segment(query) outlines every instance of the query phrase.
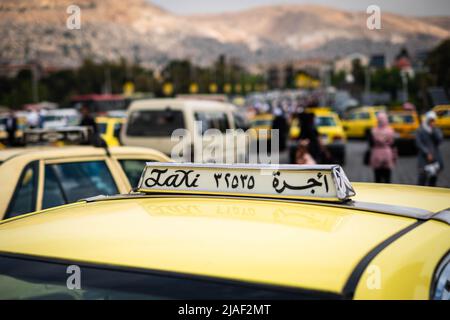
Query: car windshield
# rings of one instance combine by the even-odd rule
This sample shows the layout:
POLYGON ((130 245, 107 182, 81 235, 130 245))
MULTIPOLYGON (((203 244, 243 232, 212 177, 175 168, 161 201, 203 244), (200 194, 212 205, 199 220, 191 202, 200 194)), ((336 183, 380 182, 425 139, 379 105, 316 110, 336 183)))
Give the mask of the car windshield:
POLYGON ((94 265, 84 266, 74 262, 67 262, 39 261, 35 259, 26 259, 0 255, 0 300, 20 299, 25 300, 127 300, 131 299, 148 300, 175 299, 252 299, 298 299, 337 298, 337 295, 281 287, 223 280, 219 279, 177 274, 161 271, 155 272, 142 270, 136 271, 132 269, 117 268, 100 265, 94 265))
POLYGON ((136 111, 130 114, 127 131, 127 135, 134 137, 170 137, 175 130, 180 129, 184 129, 185 125, 182 111, 166 110, 155 110, 153 111, 136 111))
POLYGON ((436 113, 439 118, 445 118, 450 117, 450 109, 446 109, 448 110, 438 110, 436 113))
POLYGON ((395 124, 410 124, 414 123, 414 117, 413 115, 403 114, 400 114, 396 115, 390 115, 389 118, 390 123, 395 124))
POLYGON ((272 124, 272 120, 254 120, 252 123, 253 128, 254 127, 263 126, 271 126, 272 124))
POLYGON ((334 118, 330 116, 319 116, 321 117, 316 117, 316 125, 319 127, 332 127, 336 126, 336 122, 334 118))
POLYGON ((97 127, 100 134, 105 134, 107 130, 107 124, 105 123, 97 123, 97 127))

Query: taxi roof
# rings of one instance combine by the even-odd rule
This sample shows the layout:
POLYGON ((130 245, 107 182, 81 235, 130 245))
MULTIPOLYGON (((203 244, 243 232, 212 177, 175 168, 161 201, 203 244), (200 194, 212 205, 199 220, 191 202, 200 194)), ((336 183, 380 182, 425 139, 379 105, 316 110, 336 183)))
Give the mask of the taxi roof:
POLYGON ((154 109, 159 110, 169 108, 177 110, 190 110, 194 109, 199 110, 211 110, 211 108, 217 110, 221 109, 234 110, 237 108, 235 106, 229 103, 209 100, 193 99, 175 98, 160 98, 158 99, 146 99, 134 101, 129 107, 128 112, 143 110, 150 110, 154 109))
MULTIPOLYGON (((328 292, 341 293, 354 269, 368 252, 387 239, 415 223, 416 219, 318 204, 244 198, 185 196, 156 196, 123 198, 110 201, 96 201, 74 204, 4 221, 0 225, 0 252, 59 259, 69 261, 173 272, 294 287, 328 292)), ((448 190, 364 184, 355 184, 357 195, 354 200, 413 206, 429 210, 440 210, 448 206, 448 190)))

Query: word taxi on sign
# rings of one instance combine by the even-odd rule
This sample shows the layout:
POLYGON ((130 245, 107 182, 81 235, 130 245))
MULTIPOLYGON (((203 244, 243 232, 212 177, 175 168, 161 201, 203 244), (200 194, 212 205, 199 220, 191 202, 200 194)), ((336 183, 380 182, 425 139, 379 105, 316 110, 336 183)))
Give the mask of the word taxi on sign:
POLYGON ((341 167, 336 165, 318 166, 278 165, 239 165, 197 164, 155 163, 147 163, 140 180, 137 192, 150 193, 171 193, 224 195, 298 199, 333 201, 346 201, 356 194, 341 167))

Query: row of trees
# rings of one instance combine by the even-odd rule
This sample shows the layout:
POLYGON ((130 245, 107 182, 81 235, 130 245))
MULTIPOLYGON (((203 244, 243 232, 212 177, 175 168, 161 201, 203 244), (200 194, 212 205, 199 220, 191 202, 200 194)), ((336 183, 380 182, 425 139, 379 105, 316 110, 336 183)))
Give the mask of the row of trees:
MULTIPOLYGON (((78 69, 62 70, 42 76, 35 84, 35 89, 38 93, 38 101, 50 101, 65 105, 75 95, 98 93, 107 93, 120 94, 124 92, 124 85, 132 82, 134 92, 151 93, 157 96, 169 96, 177 94, 196 93, 212 93, 243 94, 256 90, 264 90, 264 77, 260 75, 255 75, 248 72, 237 63, 228 63, 224 57, 220 57, 213 66, 207 67, 201 67, 193 65, 187 60, 177 60, 169 62, 158 74, 152 70, 145 69, 138 65, 130 65, 124 60, 114 63, 109 62, 97 63, 86 59, 78 69)), ((0 105, 18 108, 25 104, 34 102, 33 85, 33 71, 25 69, 19 72, 15 78, 0 77, 0 105)))
MULTIPOLYGON (((419 106, 426 107, 430 107, 428 98, 427 89, 431 87, 441 87, 447 90, 447 94, 450 94, 449 90, 450 86, 450 39, 448 39, 429 52, 423 64, 422 68, 416 69, 414 76, 407 75, 407 87, 409 95, 409 101, 419 106)), ((403 88, 403 82, 401 70, 395 67, 388 68, 379 68, 370 71, 370 91, 377 93, 389 93, 392 98, 392 104, 397 105, 400 103, 398 94, 403 88)), ((348 83, 347 75, 345 72, 333 73, 332 78, 333 85, 339 88, 344 88, 350 90, 353 94, 358 96, 364 92, 366 87, 367 75, 366 67, 362 66, 359 60, 355 60, 353 64, 352 77, 352 83, 348 83)))

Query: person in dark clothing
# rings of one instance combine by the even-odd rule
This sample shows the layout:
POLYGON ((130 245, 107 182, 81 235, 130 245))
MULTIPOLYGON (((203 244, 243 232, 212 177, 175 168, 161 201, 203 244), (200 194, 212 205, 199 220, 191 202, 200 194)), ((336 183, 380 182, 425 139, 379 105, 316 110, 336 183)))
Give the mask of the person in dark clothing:
POLYGON ((16 134, 18 127, 18 121, 16 116, 14 112, 11 112, 6 122, 7 141, 9 147, 15 146, 16 142, 16 134))
POLYGON ((94 117, 92 117, 89 108, 86 106, 82 106, 80 111, 81 111, 82 118, 81 119, 80 126, 89 128, 90 129, 90 133, 89 142, 88 144, 93 145, 100 147, 106 147, 106 143, 101 137, 96 123, 94 117))
POLYGON ((431 111, 426 114, 425 119, 422 125, 416 133, 416 143, 418 150, 418 167, 419 171, 418 180, 418 184, 422 186, 436 186, 439 172, 443 171, 444 165, 443 158, 441 153, 439 147, 443 140, 443 134, 439 129, 435 127, 436 116, 435 112, 431 111))
POLYGON ((304 112, 299 115, 300 125, 301 129, 300 140, 309 140, 308 149, 309 153, 314 159, 318 163, 322 163, 322 148, 320 140, 320 136, 318 131, 315 125, 315 115, 312 113, 308 113, 304 112))
POLYGON ((94 118, 91 116, 89 108, 86 106, 82 106, 80 111, 81 111, 82 118, 81 119, 80 126, 86 127, 90 128, 95 135, 99 134, 98 133, 98 130, 97 125, 94 118))
POLYGON ((275 130, 279 130, 279 140, 280 138, 279 144, 280 150, 281 152, 285 150, 287 145, 288 125, 287 121, 281 109, 277 108, 274 113, 274 119, 272 124, 272 128, 275 130))

